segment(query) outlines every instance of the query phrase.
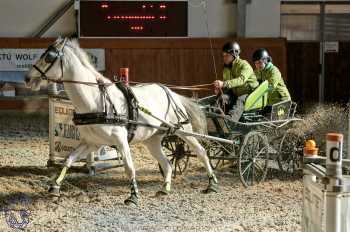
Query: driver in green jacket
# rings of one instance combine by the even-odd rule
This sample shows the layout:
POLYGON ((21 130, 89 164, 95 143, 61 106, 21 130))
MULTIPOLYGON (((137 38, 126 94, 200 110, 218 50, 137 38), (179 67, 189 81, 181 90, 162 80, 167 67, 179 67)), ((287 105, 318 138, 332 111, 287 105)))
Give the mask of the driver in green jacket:
POLYGON ((223 81, 219 80, 214 81, 214 86, 217 94, 219 93, 223 93, 222 98, 229 104, 226 104, 227 108, 226 110, 231 117, 233 121, 239 121, 240 118, 244 111, 244 105, 245 101, 248 96, 259 84, 252 68, 246 60, 240 59, 239 55, 240 53, 240 47, 237 42, 228 42, 222 47, 224 65, 223 74, 223 81))
POLYGON ((265 48, 260 48, 253 53, 252 60, 256 68, 255 74, 260 83, 267 80, 269 84, 268 101, 268 105, 270 106, 276 103, 287 100, 291 100, 290 94, 285 84, 281 74, 278 68, 272 64, 272 59, 265 48))

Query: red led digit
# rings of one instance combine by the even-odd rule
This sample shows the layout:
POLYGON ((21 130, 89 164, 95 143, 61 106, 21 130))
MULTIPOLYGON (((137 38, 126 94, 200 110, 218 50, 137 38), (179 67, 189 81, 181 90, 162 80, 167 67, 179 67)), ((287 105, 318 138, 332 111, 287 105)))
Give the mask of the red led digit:
POLYGON ((130 27, 130 29, 136 31, 140 31, 144 29, 144 27, 142 26, 134 26, 130 27))
MULTIPOLYGON (((120 15, 116 16, 118 15, 111 16, 109 15, 105 17, 110 20, 110 19, 119 20, 153 20, 159 17, 157 15, 157 17, 153 15, 151 17, 150 15, 146 16, 127 15, 119 16, 120 15)), ((167 17, 165 16, 159 16, 160 19, 164 19, 167 17)))

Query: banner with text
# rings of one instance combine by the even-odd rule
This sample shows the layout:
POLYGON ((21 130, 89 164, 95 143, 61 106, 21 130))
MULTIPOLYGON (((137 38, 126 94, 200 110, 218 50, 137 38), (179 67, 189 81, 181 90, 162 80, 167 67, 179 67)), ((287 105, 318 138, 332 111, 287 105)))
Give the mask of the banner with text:
MULTIPOLYGON (((0 49, 0 71, 28 71, 32 66, 40 57, 45 51, 45 49, 0 49)), ((105 49, 83 49, 89 56, 91 61, 94 65, 98 71, 105 71, 105 49)))

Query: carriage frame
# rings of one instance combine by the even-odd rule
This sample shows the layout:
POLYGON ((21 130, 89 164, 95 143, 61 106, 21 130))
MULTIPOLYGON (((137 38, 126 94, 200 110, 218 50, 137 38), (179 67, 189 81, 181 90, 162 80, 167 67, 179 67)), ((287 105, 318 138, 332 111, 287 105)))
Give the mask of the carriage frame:
MULTIPOLYGON (((272 105, 271 110, 267 113, 260 109, 246 112, 244 112, 239 122, 234 122, 230 116, 223 114, 220 108, 210 104, 212 96, 200 99, 199 98, 198 102, 205 113, 208 124, 208 135, 212 137, 209 139, 201 138, 201 143, 207 152, 212 168, 218 169, 228 161, 234 172, 238 172, 242 184, 246 187, 254 185, 264 180, 270 168, 275 166, 282 171, 291 174, 301 168, 303 143, 304 139, 293 126, 294 123, 301 120, 295 116, 297 104, 291 101, 285 101, 272 105), (220 141, 216 139, 220 137, 220 141)), ((169 135, 164 138, 162 142, 163 149, 166 151, 173 166, 173 176, 185 173, 189 164, 190 157, 195 156, 181 139, 175 135, 169 135)))

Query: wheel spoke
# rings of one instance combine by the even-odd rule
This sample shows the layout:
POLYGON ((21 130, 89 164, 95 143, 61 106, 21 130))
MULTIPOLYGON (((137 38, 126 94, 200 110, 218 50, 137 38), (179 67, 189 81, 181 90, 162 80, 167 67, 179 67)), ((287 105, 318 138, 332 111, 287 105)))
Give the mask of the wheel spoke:
MULTIPOLYGON (((256 155, 252 158, 256 159, 259 158, 261 154, 266 154, 264 150, 267 149, 265 147, 263 148, 256 153, 256 155)), ((267 157, 262 157, 262 159, 266 158, 267 157)))
POLYGON ((243 176, 248 169, 249 169, 253 162, 250 162, 245 168, 243 172, 242 173, 243 176))
POLYGON ((171 145, 170 146, 170 151, 175 152, 174 144, 175 143, 171 142, 167 144, 171 145))
MULTIPOLYGON (((248 168, 248 170, 246 178, 247 181, 246 182, 248 185, 249 179, 251 169, 252 168, 248 168)), ((250 167, 252 165, 248 166, 250 167)), ((243 173, 243 175, 244 175, 244 174, 243 173)))
POLYGON ((253 136, 253 151, 252 149, 253 152, 257 150, 259 150, 260 144, 260 140, 259 142, 260 138, 257 136, 253 136))
POLYGON ((257 162, 255 162, 254 165, 257 169, 258 170, 262 173, 264 173, 265 172, 263 167, 257 162))

